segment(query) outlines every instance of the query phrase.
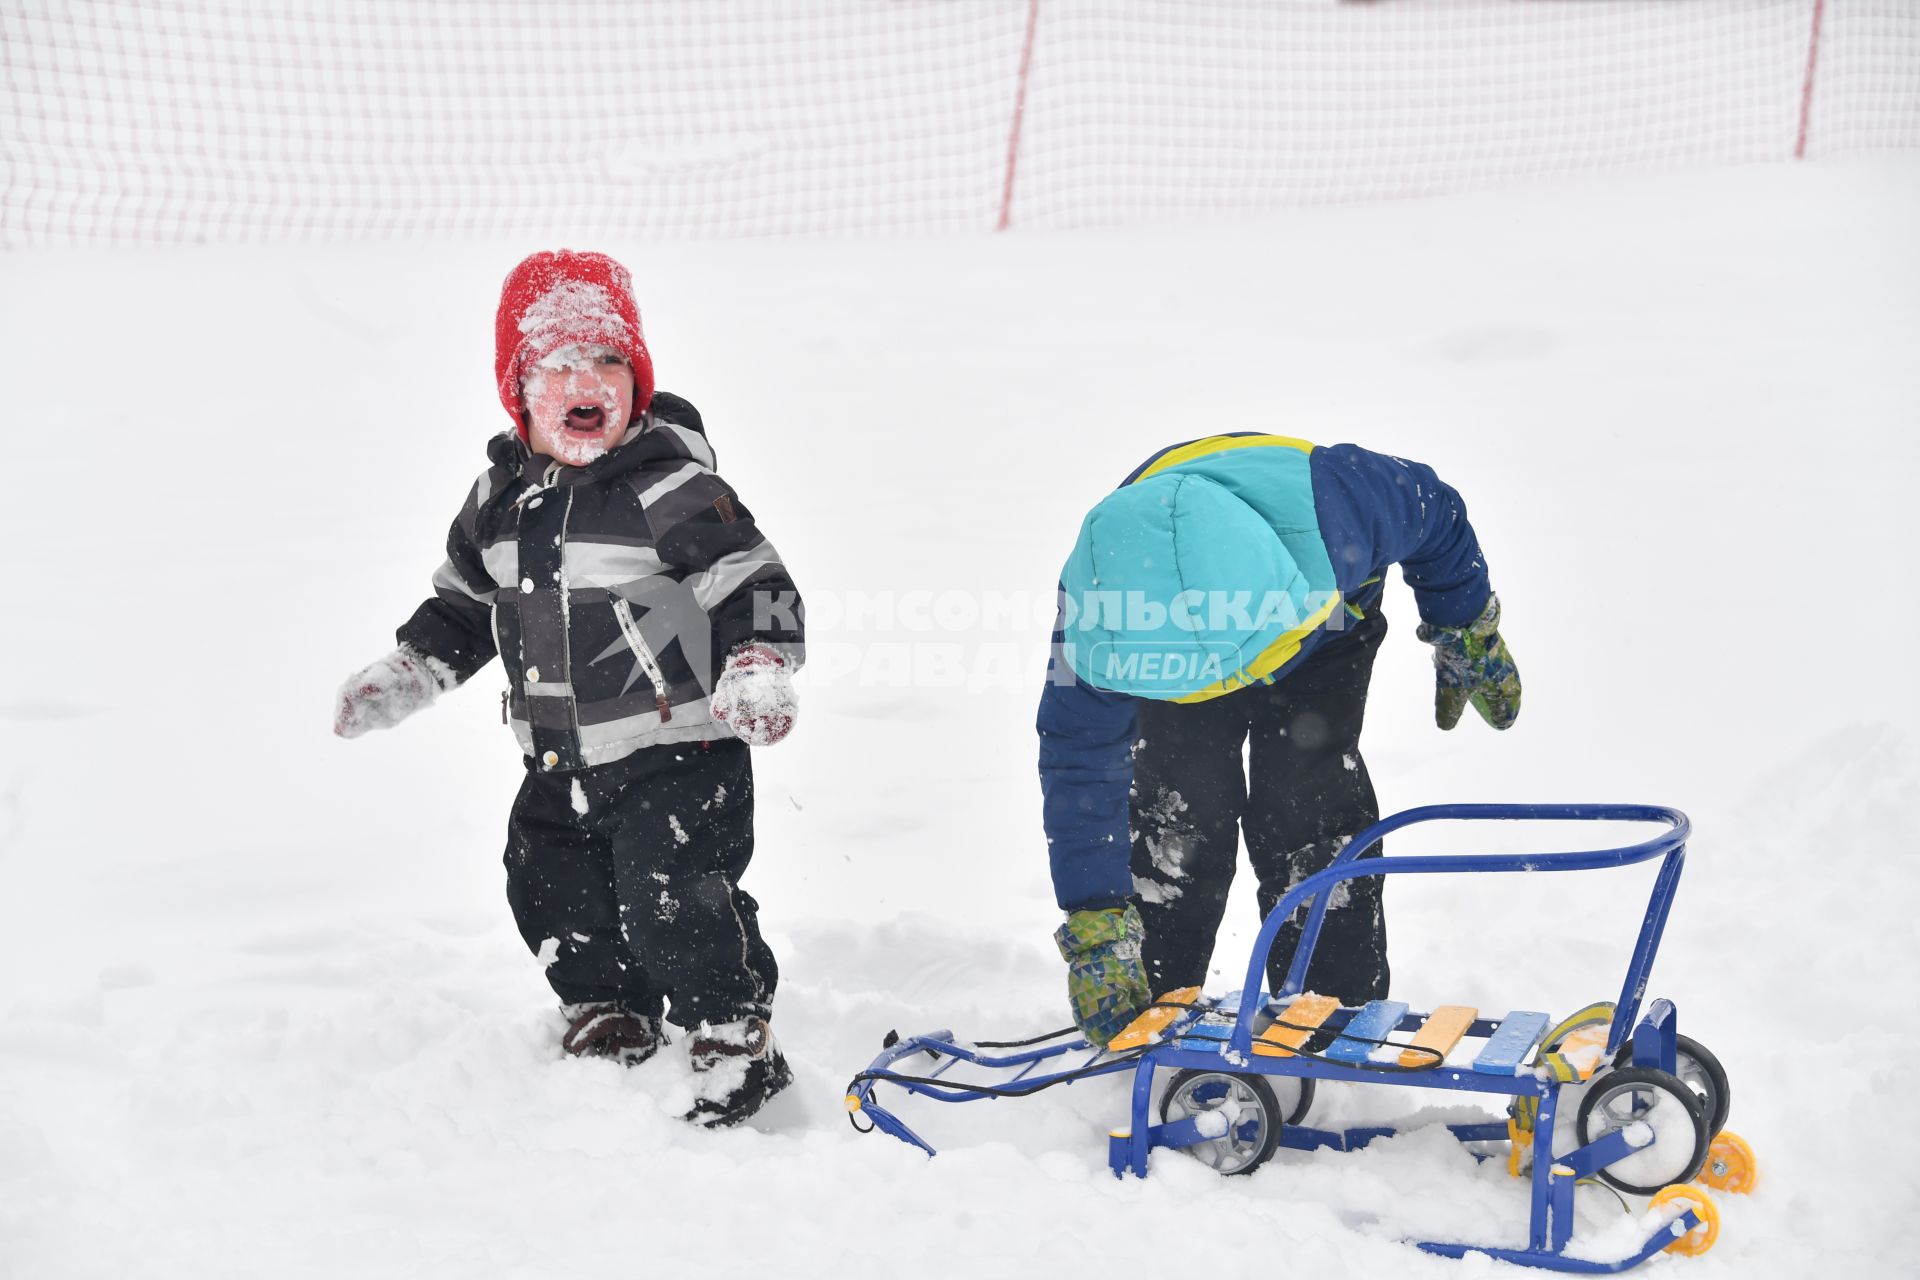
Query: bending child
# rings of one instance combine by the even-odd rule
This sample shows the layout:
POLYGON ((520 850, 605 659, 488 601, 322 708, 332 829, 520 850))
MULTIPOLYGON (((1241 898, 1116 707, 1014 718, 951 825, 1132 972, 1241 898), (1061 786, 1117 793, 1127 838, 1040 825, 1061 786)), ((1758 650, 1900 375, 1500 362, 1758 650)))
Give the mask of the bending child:
MULTIPOLYGON (((1380 607, 1387 568, 1398 564, 1422 618, 1415 634, 1434 649, 1437 726, 1451 731, 1469 705, 1497 731, 1511 727, 1521 710, 1521 680, 1498 629, 1502 612, 1462 497, 1428 466, 1349 445, 1322 447, 1277 434, 1227 433, 1163 448, 1089 510, 1061 576, 1062 622, 1037 719, 1045 824, 1057 901, 1068 917, 1055 936, 1067 966, 1076 1024, 1103 1047, 1158 995, 1205 984, 1243 838, 1256 876, 1262 920, 1294 886, 1329 866, 1380 811, 1359 744, 1373 665, 1388 626, 1380 607)), ((1305 977, 1310 989, 1355 1005, 1387 997, 1390 979, 1381 878, 1352 879, 1334 891, 1305 977)), ((1299 913, 1282 926, 1268 963, 1269 991, 1279 991, 1303 934, 1299 913)))

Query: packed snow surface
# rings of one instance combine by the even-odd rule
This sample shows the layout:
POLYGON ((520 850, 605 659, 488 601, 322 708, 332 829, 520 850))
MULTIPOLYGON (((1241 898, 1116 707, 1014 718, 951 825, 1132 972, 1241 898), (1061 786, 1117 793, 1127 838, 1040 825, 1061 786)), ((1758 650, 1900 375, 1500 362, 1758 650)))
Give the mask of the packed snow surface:
MULTIPOLYGON (((1285 1268, 1298 1276, 1476 1277, 1505 1267, 1417 1254, 1406 1238, 1523 1242, 1524 1189, 1437 1126, 1493 1113, 1492 1098, 1323 1087, 1316 1120, 1433 1122, 1356 1154, 1288 1153, 1239 1180, 1163 1152, 1144 1182, 1107 1175, 1105 1131, 1125 1121, 1124 1081, 1108 1078, 1016 1102, 900 1105, 940 1157, 847 1126, 840 1089, 893 1028, 1012 1039, 1065 1021, 1031 731, 1052 584, 1084 509, 1156 446, 1228 429, 1357 442, 1431 463, 1465 494, 1490 561, 1527 700, 1513 732, 1433 728, 1430 661, 1395 578, 1364 748, 1386 808, 1465 800, 1646 800, 1689 810, 1697 830, 1652 986, 1732 1073, 1733 1125, 1759 1152, 1765 1180, 1752 1198, 1722 1197, 1722 1240, 1705 1258, 1655 1260, 1647 1273, 1709 1278, 1907 1275, 1918 1242, 1913 1088, 1916 884, 1915 474, 1920 473, 1920 164, 1897 159, 1738 170, 1302 213, 1187 229, 888 242, 594 243, 632 266, 661 381, 704 411, 725 474, 780 548, 815 610, 795 733, 757 756, 758 852, 748 881, 783 969, 774 1022, 799 1082, 749 1129, 706 1133, 678 1121, 694 1090, 682 1039, 639 1069, 561 1059, 561 1017, 503 902, 500 850, 521 761, 499 718, 497 667, 396 729, 345 743, 329 733, 329 700, 427 593, 447 528, 502 421, 490 376, 492 310, 501 277, 534 244, 23 254, 0 260, 11 474, 0 529, 10 599, 0 648, 0 1274, 13 1276, 1020 1275, 1285 1268)), ((1397 999, 1564 1013, 1616 993, 1652 878, 1641 869, 1396 883, 1387 890, 1397 999)), ((1575 848, 1600 832, 1442 829, 1399 852, 1575 848)), ((1619 1257, 1645 1229, 1606 1192, 1582 1190, 1580 1253, 1619 1257)), ((1238 987, 1255 919, 1242 876, 1209 989, 1238 987)))

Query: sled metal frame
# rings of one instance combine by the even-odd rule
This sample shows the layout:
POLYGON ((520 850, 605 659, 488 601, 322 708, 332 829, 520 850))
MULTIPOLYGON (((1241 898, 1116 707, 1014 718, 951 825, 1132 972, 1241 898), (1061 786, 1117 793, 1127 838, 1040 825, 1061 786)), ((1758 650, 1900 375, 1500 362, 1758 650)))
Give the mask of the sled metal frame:
MULTIPOLYGON (((1691 822, 1679 809, 1645 805, 1451 804, 1420 807, 1389 816, 1360 832, 1328 867, 1294 886, 1269 913, 1250 952, 1244 983, 1233 997, 1197 1000, 1140 1052, 1105 1060, 1102 1052, 1075 1066, 1043 1070, 1058 1059, 1093 1047, 1080 1037, 1005 1053, 988 1053, 943 1031, 892 1040, 848 1095, 847 1106, 878 1129, 933 1154, 936 1149, 875 1099, 874 1088, 882 1081, 946 1103, 998 1096, 977 1085, 938 1079, 959 1062, 1011 1074, 992 1087, 1029 1089, 1132 1070, 1131 1125, 1109 1137, 1109 1164, 1116 1176, 1145 1177, 1154 1148, 1179 1148, 1207 1140, 1194 1118, 1154 1125, 1150 1109, 1158 1072, 1188 1069, 1535 1098, 1528 1244, 1522 1249, 1433 1241, 1412 1241, 1424 1251, 1457 1258, 1473 1251, 1521 1265, 1594 1275, 1624 1271, 1667 1247, 1702 1223, 1689 1208, 1658 1226, 1632 1256, 1605 1263, 1569 1257, 1575 1184, 1658 1140, 1650 1125, 1629 1126, 1556 1159, 1551 1152, 1561 1083, 1523 1066, 1510 1078, 1441 1063, 1428 1070, 1383 1073, 1311 1058, 1254 1052, 1256 1021, 1284 1014, 1303 986, 1335 888, 1366 875, 1548 873, 1620 867, 1660 859, 1659 869, 1624 978, 1602 1062, 1611 1062, 1631 1035, 1633 1064, 1675 1071, 1676 1010, 1670 1001, 1655 998, 1641 1015, 1641 1005, 1682 869, 1691 822), (1410 826, 1439 821, 1569 821, 1657 823, 1668 830, 1640 843, 1592 851, 1519 854, 1364 856, 1387 836, 1410 826), (1277 994, 1262 991, 1268 957, 1284 922, 1303 909, 1306 914, 1299 946, 1277 994), (940 1059, 940 1066, 915 1082, 895 1065, 918 1052, 940 1059), (1210 1016, 1232 1015, 1224 1034, 1204 1037, 1192 1033, 1210 1016)), ((1283 1123, 1278 1142, 1287 1148, 1352 1150, 1401 1131, 1390 1126, 1327 1130, 1283 1123)), ((1509 1141, 1504 1121, 1446 1126, 1463 1143, 1509 1141)), ((1328 1033, 1344 1029, 1359 1009, 1341 1007, 1320 1025, 1328 1033)), ((1476 1017, 1464 1036, 1490 1037, 1501 1020, 1476 1017)), ((1416 1031, 1429 1015, 1408 1012, 1394 1030, 1416 1031)))

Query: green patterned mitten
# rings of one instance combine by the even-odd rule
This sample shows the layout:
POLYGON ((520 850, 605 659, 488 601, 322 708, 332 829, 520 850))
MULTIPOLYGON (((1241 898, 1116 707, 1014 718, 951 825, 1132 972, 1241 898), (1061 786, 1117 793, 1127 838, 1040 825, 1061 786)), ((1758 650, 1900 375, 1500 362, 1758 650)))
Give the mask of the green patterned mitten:
POLYGON ((1124 907, 1073 911, 1055 934, 1056 944, 1069 967, 1068 986, 1075 1022, 1091 1043, 1103 1047, 1153 1001, 1141 957, 1143 926, 1136 909, 1130 904, 1124 907))
POLYGON ((1422 623, 1417 630, 1419 639, 1433 646, 1436 671, 1436 724, 1445 731, 1456 726, 1468 702, 1496 731, 1511 727, 1521 707, 1521 681, 1509 652, 1497 629, 1501 611, 1497 596, 1492 596, 1476 621, 1457 629, 1422 623))

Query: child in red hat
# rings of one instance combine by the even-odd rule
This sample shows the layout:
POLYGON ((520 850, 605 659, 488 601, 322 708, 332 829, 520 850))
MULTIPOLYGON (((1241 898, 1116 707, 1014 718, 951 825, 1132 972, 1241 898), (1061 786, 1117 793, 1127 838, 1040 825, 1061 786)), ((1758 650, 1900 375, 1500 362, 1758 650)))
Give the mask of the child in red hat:
POLYGON ((399 648, 345 682, 337 700, 334 731, 345 738, 396 724, 500 655, 509 681, 501 706, 526 756, 526 776, 512 810, 506 859, 509 900, 522 936, 541 961, 568 1018, 564 1052, 642 1062, 665 1041, 662 1013, 688 1033, 698 1088, 690 1121, 735 1124, 792 1080, 768 1023, 778 968, 757 927, 756 902, 738 886, 753 850, 751 746, 780 742, 795 721, 791 675, 801 661, 803 607, 785 567, 739 497, 718 475, 699 414, 683 398, 657 392, 627 270, 603 254, 560 251, 531 255, 506 278, 497 315, 495 377, 513 426, 489 442, 489 461, 452 526, 432 595, 398 631, 399 648))

